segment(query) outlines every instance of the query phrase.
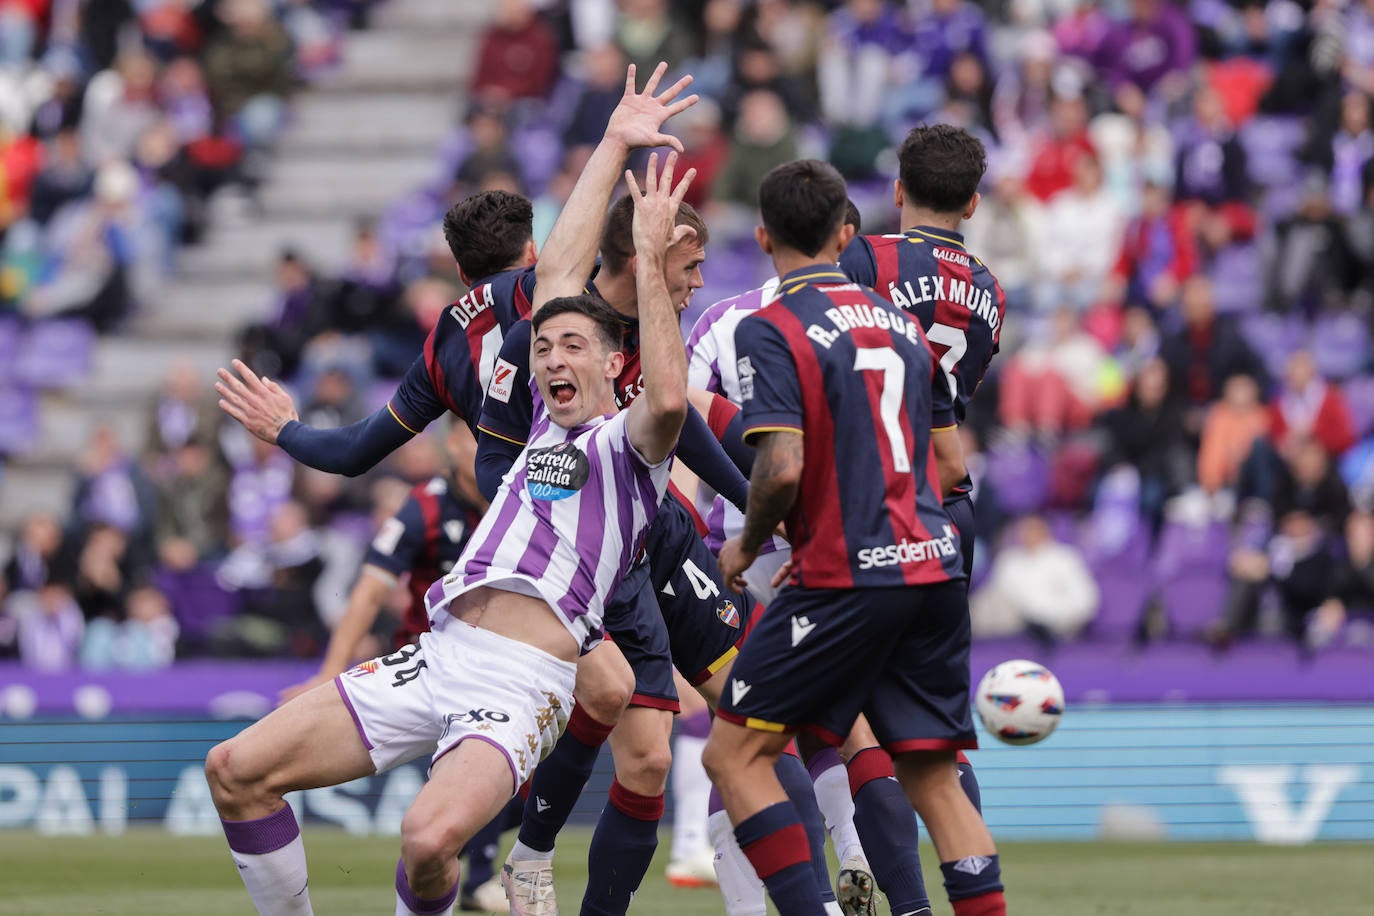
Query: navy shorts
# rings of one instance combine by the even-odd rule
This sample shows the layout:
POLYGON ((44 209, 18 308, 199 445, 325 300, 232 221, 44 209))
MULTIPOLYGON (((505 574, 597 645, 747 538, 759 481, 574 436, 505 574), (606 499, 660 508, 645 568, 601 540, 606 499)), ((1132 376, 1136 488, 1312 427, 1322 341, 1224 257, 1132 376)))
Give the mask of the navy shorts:
POLYGON ((729 589, 720 575, 716 559, 700 537, 690 514, 671 494, 663 502, 645 543, 655 595, 668 631, 673 663, 694 687, 706 681, 735 657, 754 603, 752 598, 729 589))
POLYGON ((783 589, 755 626, 736 659, 717 714, 724 720, 747 727, 781 733, 805 728, 831 744, 841 744, 860 712, 866 714, 880 744, 892 754, 923 750, 958 750, 978 747, 970 709, 970 628, 964 580, 926 586, 861 589, 783 589))
POLYGON ((973 567, 976 535, 974 508, 970 494, 965 492, 953 495, 945 499, 943 506, 952 523, 960 535, 960 544, 963 566, 966 582, 971 580, 973 567))
POLYGON ((675 684, 667 629, 655 600, 647 562, 632 567, 606 605, 603 625, 606 632, 631 665, 635 676, 635 686, 630 705, 679 711, 679 703, 675 684))

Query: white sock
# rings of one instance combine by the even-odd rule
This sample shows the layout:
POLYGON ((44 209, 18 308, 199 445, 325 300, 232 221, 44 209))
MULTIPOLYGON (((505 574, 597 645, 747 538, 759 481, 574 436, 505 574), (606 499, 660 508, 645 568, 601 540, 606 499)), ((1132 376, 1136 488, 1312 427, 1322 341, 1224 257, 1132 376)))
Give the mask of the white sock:
POLYGON ((767 898, 765 886, 740 848, 727 812, 718 810, 708 816, 708 832, 715 851, 714 867, 725 906, 726 916, 767 916, 767 898))
POLYGON ((242 853, 231 849, 231 855, 247 890, 261 916, 313 916, 308 889, 307 865, 302 838, 298 835, 284 846, 270 852, 259 854, 242 853))
POLYGON ((842 910, 837 902, 833 900, 826 902, 824 906, 827 916, 844 916, 843 910, 842 910))
POLYGON ((671 775, 674 800, 671 857, 675 862, 693 859, 709 851, 711 847, 707 829, 707 815, 711 783, 701 763, 701 753, 706 743, 705 739, 680 735, 674 742, 671 775))
POLYGON ((822 772, 812 780, 818 804, 825 819, 828 832, 840 864, 855 855, 863 858, 863 850, 853 821, 854 809, 847 772, 843 764, 839 764, 822 772))
POLYGON ((554 850, 542 851, 532 849, 521 842, 517 839, 508 857, 509 861, 516 862, 542 861, 551 862, 554 854, 554 850))

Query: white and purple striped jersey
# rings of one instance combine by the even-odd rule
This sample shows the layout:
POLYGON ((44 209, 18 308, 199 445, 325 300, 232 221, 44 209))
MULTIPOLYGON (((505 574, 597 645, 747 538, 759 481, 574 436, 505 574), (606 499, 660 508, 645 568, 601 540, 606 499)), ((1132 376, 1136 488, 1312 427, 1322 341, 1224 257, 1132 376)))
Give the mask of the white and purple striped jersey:
MULTIPOLYGON (((708 307, 697 319, 688 338, 688 387, 703 389, 720 395, 737 405, 743 404, 734 336, 736 327, 746 317, 773 301, 777 297, 778 280, 775 276, 760 287, 719 301, 708 307)), ((696 508, 709 529, 705 540, 712 553, 718 553, 725 540, 743 530, 744 514, 704 483, 697 488, 696 508)), ((762 545, 760 554, 767 554, 786 547, 786 542, 774 536, 762 545)))
POLYGON ((741 320, 775 298, 779 280, 772 278, 761 287, 719 301, 706 309, 697 319, 688 337, 688 385, 722 395, 737 405, 741 403, 741 398, 734 339, 735 328, 741 320))
POLYGON ((627 410, 568 430, 557 425, 541 410, 526 446, 504 478, 494 500, 449 574, 432 585, 425 598, 432 621, 457 596, 483 585, 545 600, 585 652, 601 640, 604 606, 640 552, 648 528, 667 489, 671 461, 649 465, 630 443, 626 429, 627 410))

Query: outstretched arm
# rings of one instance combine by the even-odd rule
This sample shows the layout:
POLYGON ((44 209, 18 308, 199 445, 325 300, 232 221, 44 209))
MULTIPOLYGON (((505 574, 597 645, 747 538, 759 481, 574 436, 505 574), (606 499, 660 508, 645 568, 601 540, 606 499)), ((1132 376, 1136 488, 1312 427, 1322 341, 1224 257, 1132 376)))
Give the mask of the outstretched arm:
POLYGON ((648 80, 643 93, 636 90, 636 69, 632 63, 627 70, 625 93, 610 118, 603 138, 591 155, 545 243, 536 266, 536 281, 532 312, 551 299, 581 294, 595 262, 606 212, 630 149, 668 146, 681 152, 681 141, 659 131, 666 119, 696 103, 698 95, 677 98, 693 80, 686 75, 658 96, 654 95, 668 64, 660 63, 648 80))
POLYGON ((633 233, 637 262, 636 279, 640 324, 640 354, 644 391, 630 406, 625 428, 632 444, 645 460, 654 465, 666 458, 675 447, 685 419, 688 406, 686 377, 687 361, 676 310, 669 296, 665 275, 666 253, 670 246, 695 232, 687 226, 675 226, 678 210, 696 172, 691 168, 674 189, 673 175, 678 153, 669 153, 661 175, 658 170, 658 153, 651 154, 646 173, 646 188, 642 194, 632 174, 625 172, 634 206, 633 233))

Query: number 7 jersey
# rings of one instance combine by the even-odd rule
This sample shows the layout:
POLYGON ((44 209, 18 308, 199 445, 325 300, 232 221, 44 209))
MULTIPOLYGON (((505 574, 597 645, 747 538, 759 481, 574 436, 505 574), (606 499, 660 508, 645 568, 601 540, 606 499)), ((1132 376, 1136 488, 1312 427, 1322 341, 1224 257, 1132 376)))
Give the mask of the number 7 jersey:
POLYGON ((807 588, 872 588, 927 584, 963 578, 959 538, 942 507, 934 463, 929 460, 932 417, 953 422, 947 392, 933 382, 934 363, 917 321, 831 267, 821 266, 795 272, 780 279, 780 298, 741 321, 735 332, 746 441, 769 432, 800 433, 804 455, 800 489, 787 520, 793 551, 792 584, 807 588))
POLYGON ((987 266, 966 251, 961 234, 947 230, 918 227, 899 234, 860 236, 845 249, 839 263, 845 275, 857 282, 871 287, 896 306, 918 317, 948 386, 957 422, 964 421, 967 407, 993 356, 998 352, 1001 328, 1005 312, 1005 295, 987 266))

